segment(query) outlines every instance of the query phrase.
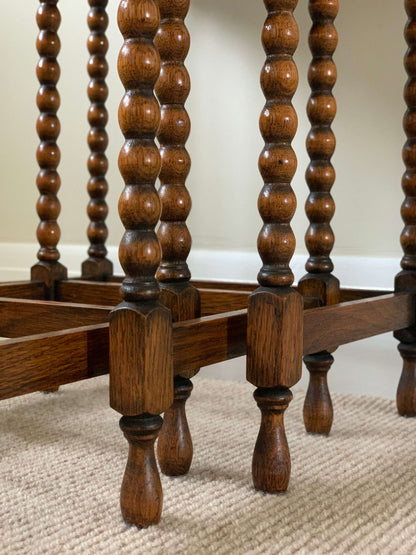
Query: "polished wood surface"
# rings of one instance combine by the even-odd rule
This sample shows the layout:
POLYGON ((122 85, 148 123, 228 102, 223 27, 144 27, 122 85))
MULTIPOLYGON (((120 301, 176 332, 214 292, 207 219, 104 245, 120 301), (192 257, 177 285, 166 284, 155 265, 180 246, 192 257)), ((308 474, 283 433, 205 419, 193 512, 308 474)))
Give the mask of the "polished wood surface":
POLYGON ((140 527, 146 527, 156 523, 160 520, 163 502, 163 493, 154 453, 154 445, 162 425, 162 418, 157 415, 142 415, 140 416, 123 416, 120 420, 120 427, 129 444, 129 451, 128 460, 121 488, 120 499, 123 517, 126 522, 135 524, 140 527), (140 521, 138 521, 138 507, 140 507, 140 521))
POLYGON ((108 322, 110 307, 54 302, 47 302, 36 300, 31 300, 4 298, 0 298, 0 308, 1 312, 0 327, 0 337, 8 337, 10 338, 36 334, 39 333, 40 327, 38 322, 42 322, 42 331, 43 333, 89 325, 108 322))
POLYGON ((126 276, 121 286, 123 301, 110 313, 110 406, 128 418, 129 433, 124 433, 131 446, 121 493, 121 510, 125 520, 138 526, 146 526, 159 520, 162 506, 162 496, 153 447, 158 430, 153 429, 151 442, 136 441, 135 437, 143 434, 142 421, 150 414, 156 417, 169 408, 173 401, 172 321, 170 311, 158 301, 160 291, 155 275, 161 260, 161 250, 155 230, 160 214, 160 202, 155 186, 161 165, 159 150, 154 142, 160 122, 160 108, 153 91, 160 72, 160 58, 153 41, 159 27, 160 19, 157 3, 153 0, 121 0, 118 11, 118 25, 124 40, 118 59, 118 72, 125 91, 119 107, 119 124, 125 140, 119 155, 119 168, 125 184, 119 200, 119 215, 125 229, 119 248, 119 259, 126 276), (147 485, 137 495, 129 491, 134 482, 147 485))
POLYGON ((328 387, 327 378, 327 374, 334 360, 331 354, 324 350, 323 352, 305 356, 304 362, 310 374, 310 379, 303 409, 303 415, 305 426, 307 432, 325 435, 328 435, 331 429, 333 420, 333 406, 328 387))
MULTIPOLYGON (((158 0, 161 22, 155 40, 155 45, 161 57, 161 69, 155 91, 161 106, 161 121, 157 136, 160 145, 161 163, 159 195, 162 207, 158 235, 162 251, 161 261, 157 273, 161 289, 160 301, 169 308, 174 322, 198 318, 201 314, 201 302, 198 290, 189 282, 191 275, 187 262, 187 258, 191 248, 191 237, 186 221, 191 209, 191 198, 185 183, 191 166, 190 156, 185 146, 190 133, 190 119, 185 106, 190 90, 190 79, 185 63, 190 45, 190 37, 185 21, 189 8, 190 0, 158 0)), ((178 437, 181 433, 178 419, 178 429, 174 433, 172 413, 168 412, 170 416, 169 424, 165 422, 172 434, 178 437)), ((166 458, 169 451, 165 450, 165 467, 187 467, 178 460, 168 463, 166 458)), ((199 369, 182 373, 185 378, 191 378, 199 369)), ((169 450, 170 456, 175 457, 174 450, 169 450)))
POLYGON ((160 145, 161 164, 159 193, 162 207, 158 236, 162 250, 162 256, 157 275, 159 281, 163 283, 189 281, 190 272, 186 261, 191 248, 191 236, 186 223, 191 207, 191 198, 186 186, 186 180, 190 170, 191 162, 186 146, 190 131, 190 119, 185 106, 190 90, 190 78, 184 63, 190 47, 190 36, 184 20, 189 10, 189 0, 158 0, 161 22, 155 40, 155 45, 159 52, 161 60, 161 70, 155 89, 156 94, 161 106, 161 119, 157 137, 160 145))
MULTIPOLYGON (((305 326, 304 355, 316 353, 323 342, 327 341, 322 350, 347 343, 400 328, 405 329, 415 324, 414 295, 404 293, 384 296, 377 299, 360 300, 336 306, 324 307, 306 310, 304 314, 305 326), (327 325, 334 330, 334 339, 328 334, 321 339, 321 332, 327 325), (354 321, 360 322, 359 329, 355 329, 354 321), (370 317, 374 308, 374 320, 370 317)), ((184 368, 192 369, 246 355, 247 310, 240 310, 216 316, 215 315, 188 321, 175 323, 173 327, 173 354, 175 366, 179 371, 184 368)), ((43 367, 42 356, 46 356, 51 361, 53 353, 43 351, 43 347, 36 351, 36 362, 30 356, 31 345, 42 345, 43 335, 33 338, 19 338, 7 340, 0 343, 0 352, 3 362, 7 364, 7 353, 8 345, 19 344, 19 349, 27 353, 25 359, 31 368, 37 364, 43 367)), ((90 345, 94 350, 94 363, 105 370, 101 373, 108 372, 108 324, 97 324, 88 328, 90 335, 101 345, 96 349, 90 345)), ((54 337, 78 332, 76 330, 63 330, 46 334, 48 349, 52 349, 54 337)), ((75 382, 90 377, 87 366, 73 369, 75 382)), ((17 392, 19 382, 24 374, 24 366, 20 360, 15 367, 18 374, 15 384, 17 392)), ((56 366, 51 366, 55 381, 60 379, 56 372, 56 366)), ((43 379, 47 382, 47 371, 44 369, 43 379)), ((0 374, 0 388, 3 379, 0 374)), ((36 391, 40 388, 36 388, 26 392, 36 391)), ((102 318, 99 312, 96 319, 102 318)), ((103 314, 109 309, 103 308, 103 314)), ((57 365, 60 360, 57 354, 57 365)), ((57 303, 47 303, 53 306, 57 303)), ((58 317, 60 312, 58 307, 57 311, 58 317)))
POLYGON ((283 424, 283 412, 292 397, 289 388, 300 380, 302 368, 302 350, 303 300, 300 294, 290 287, 295 279, 289 264, 295 250, 295 238, 290 223, 296 209, 296 199, 291 183, 297 168, 297 159, 291 144, 297 129, 297 115, 291 101, 298 84, 298 73, 293 57, 299 41, 299 32, 293 13, 298 0, 264 0, 267 16, 262 33, 262 42, 266 55, 266 60, 261 73, 261 85, 266 101, 260 117, 260 130, 265 143, 259 159, 259 168, 264 184, 258 199, 258 207, 263 223, 257 242, 258 251, 263 264, 258 275, 259 288, 249 296, 247 328, 247 379, 258 388, 269 388, 257 390, 259 398, 268 399, 272 393, 270 388, 287 388, 280 418, 267 418, 267 425, 263 424, 265 416, 262 406, 262 422, 253 455, 253 479, 256 489, 272 492, 278 492, 287 487, 290 471, 288 453, 283 424), (269 436, 274 438, 281 446, 269 441, 269 436), (258 472, 263 467, 264 471, 258 472))
POLYGON ((193 387, 191 380, 177 375, 174 380, 174 401, 170 408, 163 414, 163 425, 159 437, 157 447, 157 454, 159 463, 161 470, 165 475, 172 476, 181 476, 188 472, 191 465, 193 454, 193 443, 186 415, 185 404, 191 394, 193 387))
MULTIPOLYGON (((57 283, 57 298, 64 302, 116 305, 122 300, 120 289, 120 284, 111 282, 91 282, 83 280, 70 280, 57 283)), ((204 316, 246 308, 248 303, 249 291, 239 291, 216 289, 203 289, 199 291, 199 298, 200 306, 197 305, 196 316, 185 318, 173 318, 174 321, 182 321, 188 319, 192 319, 200 315, 204 316)), ((180 286, 178 290, 180 293, 180 286)))
MULTIPOLYGON (((246 308, 248 304, 249 294, 256 289, 259 285, 218 282, 197 282, 193 283, 199 290, 201 306, 201 316, 204 316, 246 308)), ((75 279, 67 280, 57 283, 57 299, 65 302, 116 305, 122 300, 119 281, 113 281, 112 277, 110 282, 94 282, 75 279)), ((391 293, 393 291, 360 289, 340 288, 340 302, 351 301, 376 297, 391 293)), ((316 295, 312 297, 304 297, 304 308, 310 308, 323 305, 321 302, 316 303, 316 295)), ((319 287, 322 287, 322 281, 319 279, 319 287)), ((0 294, 2 285, 0 283, 0 294)))
POLYGON ((108 373, 108 323, 74 329, 69 329, 30 336, 4 340, 0 342, 0 399, 4 399, 33 392, 50 390, 66 383, 70 383, 108 373))
POLYGON ((102 280, 112 275, 113 271, 112 263, 106 258, 107 252, 105 244, 108 234, 108 230, 105 222, 108 212, 108 208, 105 198, 108 191, 108 184, 106 180, 106 174, 108 167, 108 161, 105 153, 108 143, 108 135, 105 128, 108 121, 108 113, 105 105, 108 95, 108 88, 106 82, 106 77, 108 73, 108 66, 106 55, 109 46, 106 31, 108 24, 108 17, 106 9, 109 0, 89 0, 90 9, 87 17, 87 21, 90 32, 87 45, 90 56, 87 67, 90 80, 87 91, 90 102, 88 117, 90 128, 88 135, 88 143, 90 150, 90 155, 88 159, 88 168, 90 175, 88 183, 88 191, 90 198, 87 209, 90 221, 87 232, 90 245, 88 249, 89 258, 82 263, 82 276, 102 280))
POLYGON ((0 297, 18 298, 25 299, 45 299, 45 287, 43 282, 29 281, 23 281, 19 282, 6 282, 0 283, 0 297))
POLYGON ((307 107, 307 111, 311 126, 306 142, 307 151, 311 161, 306 171, 306 181, 310 190, 305 207, 310 224, 305 236, 305 242, 310 256, 306 263, 306 271, 312 273, 331 273, 334 268, 330 255, 334 242, 334 235, 330 223, 335 210, 335 204, 330 192, 335 180, 335 171, 330 161, 335 149, 336 140, 331 126, 336 114, 336 102, 332 93, 337 77, 337 70, 332 57, 338 44, 338 36, 334 23, 339 7, 339 0, 309 0, 309 10, 312 21, 312 27, 309 34, 309 45, 313 58, 309 68, 308 77, 311 93, 307 107))
MULTIPOLYGON (((331 305, 340 303, 340 282, 333 274, 334 266, 330 256, 334 243, 334 234, 330 224, 335 210, 335 202, 331 195, 331 190, 335 180, 335 171, 331 161, 335 149, 336 141, 331 126, 336 114, 336 102, 332 93, 337 77, 337 69, 332 57, 338 44, 338 35, 334 24, 339 8, 339 0, 309 0, 309 9, 312 25, 309 35, 309 45, 312 56, 312 61, 309 67, 308 77, 311 93, 307 107, 311 128, 306 140, 306 146, 310 160, 305 177, 310 191, 305 205, 306 213, 310 223, 305 236, 305 242, 309 255, 305 266, 307 273, 299 282, 298 290, 305 298, 314 299, 317 305, 331 305)), ((328 434, 331 427, 333 411, 327 381, 327 372, 319 372, 319 378, 316 368, 321 366, 322 358, 331 357, 328 353, 318 353, 315 362, 310 354, 304 362, 310 373, 310 383, 305 400, 304 417, 306 429, 315 433, 328 434)))
MULTIPOLYGON (((416 294, 416 149, 416 66, 415 62, 416 46, 416 0, 405 0, 405 6, 408 17, 404 34, 408 48, 404 58, 404 63, 408 78, 404 90, 404 96, 407 108, 403 121, 403 125, 407 140, 403 148, 402 155, 405 166, 405 171, 402 178, 402 187, 405 197, 401 209, 402 218, 405 225, 400 237, 403 254, 401 262, 402 271, 395 278, 395 291, 404 291, 416 294)), ((416 342, 416 324, 405 329, 395 332, 395 337, 400 341, 399 350, 404 363, 396 395, 398 412, 402 415, 411 416, 416 416, 416 372, 414 350, 416 342)))
POLYGON ((235 358, 246 354, 247 314, 247 310, 241 310, 177 323, 173 327, 174 361, 175 374, 180 374, 185 370, 189 370, 235 358))
POLYGON ((368 300, 361 300, 308 310, 304 312, 304 343, 303 348, 304 354, 311 354, 325 350, 330 351, 341 345, 397 329, 404 329, 415 322, 414 297, 410 294, 387 295, 368 300))
POLYGON ((57 221, 61 208, 57 195, 61 182, 57 169, 61 156, 57 141, 60 131, 60 124, 57 114, 60 104, 60 97, 56 86, 60 76, 60 68, 57 58, 61 46, 58 31, 61 21, 61 16, 57 6, 58 0, 40 0, 40 4, 36 15, 36 19, 39 29, 36 45, 40 58, 36 68, 36 72, 40 85, 37 96, 37 106, 40 112, 36 127, 40 142, 36 154, 39 170, 36 182, 40 195, 37 202, 36 208, 40 221, 37 230, 37 237, 40 247, 37 254, 38 262, 31 270, 32 280, 44 281, 48 298, 54 298, 54 281, 61 279, 65 279, 67 274, 66 268, 58 262, 60 255, 57 247, 60 237, 60 228, 57 221))
POLYGON ((291 467, 290 453, 284 426, 284 412, 292 399, 292 392, 287 388, 279 387, 277 388, 259 388, 254 393, 254 397, 261 411, 262 416, 260 428, 255 447, 252 462, 252 473, 254 488, 269 493, 278 493, 286 490, 289 483, 291 467))
POLYGON ((293 14, 297 1, 265 1, 267 15, 262 34, 262 42, 267 57, 261 73, 261 84, 266 103, 260 117, 260 128, 265 144, 259 159, 259 167, 264 183, 258 199, 258 208, 263 221, 263 226, 259 234, 257 245, 263 265, 258 275, 259 288, 249 298, 247 341, 247 379, 258 387, 293 386, 301 377, 302 319, 303 302, 300 295, 291 288, 294 278, 289 264, 295 250, 295 239, 290 224, 296 208, 296 198, 290 183, 297 168, 297 160, 291 144, 297 128, 297 116, 291 102, 298 83, 298 72, 292 57, 296 49, 299 38, 298 28, 293 14), (279 322, 276 326, 275 313, 279 315, 279 322), (286 29, 284 34, 279 32, 280 27, 286 29))

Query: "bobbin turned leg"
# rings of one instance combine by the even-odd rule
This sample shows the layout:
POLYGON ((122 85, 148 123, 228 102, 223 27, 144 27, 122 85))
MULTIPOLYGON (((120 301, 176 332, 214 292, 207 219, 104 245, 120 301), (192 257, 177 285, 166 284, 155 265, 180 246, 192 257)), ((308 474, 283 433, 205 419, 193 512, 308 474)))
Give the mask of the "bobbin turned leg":
MULTIPOLYGON (((157 274, 161 289, 160 301, 171 310, 173 321, 177 322, 200 317, 200 296, 198 290, 189 283, 191 275, 186 261, 191 248, 191 236, 185 223, 191 208, 191 198, 186 186, 186 180, 190 170, 191 161, 185 145, 190 133, 190 120, 184 105, 190 91, 190 78, 184 63, 189 50, 190 39, 185 20, 190 4, 189 0, 158 0, 161 22, 155 41, 155 45, 161 57, 161 72, 155 88, 161 107, 161 123, 158 131, 161 159, 160 185, 159 194, 162 206, 161 224, 158 230, 158 236, 162 249, 162 258, 157 274)), ((180 475, 188 472, 192 459, 192 441, 185 413, 185 402, 192 390, 192 384, 188 378, 196 374, 197 370, 190 373, 182 373, 180 368, 175 370, 179 375, 175 379, 175 402, 165 414, 163 427, 158 443, 158 458, 163 473, 170 475, 180 475)))
POLYGON ((120 425, 129 443, 129 455, 121 493, 121 510, 125 520, 140 527, 158 523, 162 508, 162 492, 154 454, 154 443, 162 422, 159 415, 170 407, 173 401, 172 321, 170 311, 158 302, 159 288, 155 276, 160 260, 160 247, 155 231, 160 212, 160 202, 154 185, 160 169, 160 156, 154 140, 160 121, 160 108, 152 92, 160 71, 160 59, 152 42, 159 25, 159 10, 154 0, 122 0, 119 6, 118 19, 120 30, 125 40, 118 59, 118 71, 126 92, 119 108, 119 123, 126 140, 119 155, 119 166, 125 185, 119 201, 120 217, 126 230, 120 243, 119 258, 126 275, 121 288, 123 302, 110 313, 110 406, 123 415, 120 425))
POLYGON ((170 476, 177 476, 187 474, 191 465, 193 454, 193 446, 186 415, 185 404, 191 393, 193 386, 191 380, 176 375, 174 381, 174 401, 170 408, 164 413, 163 426, 158 441, 157 448, 157 452, 160 468, 163 473, 170 476))
POLYGON ((287 290, 286 294, 277 290, 272 291, 261 288, 250 296, 248 311, 247 354, 247 380, 258 387, 254 395, 262 414, 261 424, 254 450, 252 468, 254 485, 257 489, 271 493, 283 491, 287 488, 290 476, 290 456, 284 428, 284 412, 292 398, 292 394, 289 388, 299 381, 301 375, 303 328, 303 299, 295 290, 287 290))
POLYGON ((90 56, 87 67, 90 80, 88 87, 88 97, 91 103, 88 113, 88 121, 90 125, 90 130, 88 134, 88 143, 91 153, 88 159, 88 168, 90 175, 88 183, 88 191, 90 198, 87 209, 90 220, 87 233, 90 244, 88 251, 88 258, 82 264, 82 277, 86 278, 104 280, 113 274, 113 264, 106 258, 107 252, 105 244, 108 234, 108 230, 105 222, 108 210, 105 198, 108 191, 108 184, 105 177, 108 166, 108 161, 105 153, 108 143, 108 136, 105 129, 108 119, 108 114, 105 104, 108 94, 108 88, 105 80, 108 72, 108 64, 106 58, 108 47, 108 40, 106 34, 108 23, 108 16, 106 10, 108 0, 88 0, 90 8, 87 19, 90 34, 88 38, 87 45, 90 56))
POLYGON ((57 114, 60 104, 60 98, 56 86, 60 76, 60 69, 57 59, 60 48, 60 41, 57 33, 61 22, 60 12, 57 6, 58 0, 40 0, 40 5, 37 12, 36 19, 40 31, 36 44, 40 58, 36 71, 40 86, 37 96, 37 103, 40 113, 37 123, 37 132, 41 142, 37 150, 36 156, 40 169, 37 178, 37 185, 40 195, 36 207, 40 222, 37 229, 37 236, 40 246, 37 256, 38 261, 31 269, 31 279, 42 281, 45 286, 45 294, 47 299, 53 299, 55 295, 55 282, 67 278, 67 269, 59 262, 60 254, 57 248, 60 236, 60 229, 57 221, 60 211, 60 203, 57 195, 61 183, 57 168, 60 161, 60 152, 57 142, 60 131, 60 124, 57 114))
POLYGON ((298 79, 297 70, 292 58, 298 43, 298 30, 293 15, 298 0, 264 0, 268 14, 263 30, 262 39, 267 58, 261 74, 261 85, 267 101, 260 118, 260 129, 266 144, 259 158, 259 167, 264 183, 258 202, 259 211, 264 223, 258 238, 258 249, 263 265, 258 275, 259 287, 249 298, 247 330, 247 379, 258 388, 254 395, 262 413, 262 420, 253 456, 253 481, 256 488, 266 492, 275 493, 287 489, 290 475, 290 456, 284 429, 283 413, 292 397, 290 389, 301 377, 303 338, 303 300, 300 294, 291 288, 294 278, 289 266, 295 247, 295 239, 290 223, 296 208, 296 199, 290 184, 296 170, 297 161, 291 143, 297 129, 297 118, 291 100, 296 90, 298 79))
MULTIPOLYGON (((335 204, 330 192, 335 180, 335 171, 330 161, 335 149, 335 137, 330 127, 336 115, 336 102, 332 92, 336 80, 337 72, 332 57, 337 45, 338 38, 334 23, 339 7, 339 0, 321 1, 309 0, 309 11, 313 23, 309 36, 309 44, 313 58, 310 65, 308 77, 311 90, 307 111, 311 126, 306 143, 308 153, 311 161, 306 171, 306 180, 310 191, 305 207, 310 224, 305 236, 305 242, 310 256, 306 264, 307 273, 299 282, 299 292, 316 305, 325 306, 340 303, 340 287, 338 279, 331 274, 334 268, 330 255, 334 244, 334 234, 330 224, 335 210, 335 204)), ((327 435, 331 428, 333 413, 326 375, 333 361, 332 357, 328 352, 305 356, 305 363, 310 373, 310 383, 304 404, 304 420, 307 431, 327 435)))
POLYGON ((327 374, 333 362, 333 357, 325 351, 324 352, 312 355, 305 356, 304 361, 310 374, 310 380, 303 408, 303 415, 305 426, 307 432, 328 435, 332 426, 333 418, 333 410, 332 403, 327 383, 327 374))
MULTIPOLYGON (((406 168, 402 178, 402 186, 405 196, 401 211, 402 218, 405 225, 400 238, 404 255, 401 261, 402 270, 395 278, 395 292, 410 292, 416 295, 416 124, 416 88, 416 67, 414 62, 416 51, 416 0, 405 0, 405 6, 408 19, 404 33, 408 48, 404 58, 404 63, 408 77, 404 90, 404 97, 407 105, 407 109, 403 121, 403 125, 407 138, 403 151, 403 160, 406 168)), ((409 328, 395 332, 394 336, 400 341, 399 350, 403 360, 403 368, 397 392, 397 406, 399 414, 406 416, 416 416, 416 371, 415 367, 416 359, 416 324, 409 328)))

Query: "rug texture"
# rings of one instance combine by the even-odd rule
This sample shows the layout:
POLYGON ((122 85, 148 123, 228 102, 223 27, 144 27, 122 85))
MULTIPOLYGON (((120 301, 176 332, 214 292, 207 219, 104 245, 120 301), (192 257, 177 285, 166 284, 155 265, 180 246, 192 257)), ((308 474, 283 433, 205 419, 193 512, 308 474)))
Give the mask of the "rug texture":
POLYGON ((188 403, 188 417, 194 441, 194 459, 190 473, 186 477, 172 478, 162 477, 165 505, 159 526, 141 530, 123 523, 119 511, 119 490, 126 460, 127 444, 118 427, 119 415, 108 407, 108 377, 62 387, 57 394, 35 394, 0 402, 0 554, 59 554, 63 553, 96 554, 203 554, 374 553, 416 553, 416 420, 398 417, 393 401, 377 398, 334 395, 335 420, 329 438, 306 435, 302 421, 303 394, 297 393, 286 414, 286 428, 292 456, 292 477, 288 492, 274 496, 253 491, 250 472, 252 452, 258 430, 260 414, 252 397, 253 388, 249 384, 194 378, 194 391, 188 403))

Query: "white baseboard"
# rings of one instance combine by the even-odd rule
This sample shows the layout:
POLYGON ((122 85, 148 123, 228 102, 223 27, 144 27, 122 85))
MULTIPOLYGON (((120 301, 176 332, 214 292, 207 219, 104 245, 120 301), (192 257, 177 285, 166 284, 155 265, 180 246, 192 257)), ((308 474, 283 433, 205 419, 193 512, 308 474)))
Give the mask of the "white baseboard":
MULTIPOLYGON (((261 265, 260 258, 256 252, 208 250, 194 249, 191 253, 188 260, 193 278, 225 281, 256 282, 257 273, 261 265)), ((355 287, 377 289, 393 289, 394 276, 400 271, 400 258, 383 258, 352 256, 332 256, 335 267, 334 274, 338 277, 344 287, 355 287)), ((21 243, 0 243, 0 281, 29 279, 30 268, 36 261, 37 244, 21 243)), ((68 269, 69 276, 74 277, 80 274, 80 267, 82 262, 87 256, 85 246, 75 245, 61 245, 59 249, 61 254, 61 261, 68 269)), ((293 257, 291 265, 297 280, 305 274, 304 266, 307 256, 298 254, 293 257)), ((108 246, 109 258, 113 261, 116 274, 121 274, 122 270, 118 261, 117 246, 108 246)))

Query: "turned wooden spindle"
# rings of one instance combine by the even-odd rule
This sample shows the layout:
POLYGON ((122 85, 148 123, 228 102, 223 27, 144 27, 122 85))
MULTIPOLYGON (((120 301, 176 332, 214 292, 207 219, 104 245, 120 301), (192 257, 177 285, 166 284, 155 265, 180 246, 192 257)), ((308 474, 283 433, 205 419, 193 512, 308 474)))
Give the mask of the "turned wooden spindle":
POLYGON ((310 379, 303 409, 303 416, 306 430, 311 433, 316 433, 326 435, 330 432, 333 420, 333 408, 327 382, 327 374, 333 362, 333 357, 329 353, 325 351, 321 353, 305 356, 304 359, 305 364, 310 374, 310 379))
POLYGON ((184 63, 189 50, 190 42, 189 33, 184 21, 189 8, 189 0, 158 0, 161 19, 161 24, 154 41, 161 58, 161 72, 155 88, 161 107, 161 120, 157 138, 160 145, 161 163, 159 195, 162 207, 160 224, 158 235, 162 250, 162 256, 157 275, 161 288, 160 300, 170 308, 174 321, 191 319, 200 316, 200 299, 198 290, 189 283, 191 275, 186 261, 191 248, 191 235, 185 223, 191 209, 191 198, 186 186, 186 180, 190 170, 191 161, 185 145, 190 133, 190 119, 184 106, 190 91, 190 78, 184 63))
MULTIPOLYGON (((307 273, 299 282, 299 292, 305 297, 312 298, 320 305, 337 304, 340 300, 340 287, 339 280, 331 274, 334 268, 330 255, 334 244, 334 234, 330 224, 335 210, 335 204, 331 194, 331 189, 335 181, 335 171, 331 162, 336 143, 331 127, 336 114, 336 102, 332 92, 337 76, 336 66, 332 58, 338 44, 338 37, 334 22, 339 10, 339 0, 309 0, 309 10, 312 21, 312 25, 309 36, 309 45, 313 57, 309 69, 308 76, 311 92, 307 107, 307 111, 311 126, 306 142, 310 162, 306 171, 306 180, 310 191, 305 205, 306 213, 310 223, 305 236, 305 241, 309 254, 306 264, 307 273)), ((333 414, 332 405, 326 380, 326 372, 319 373, 319 388, 315 368, 320 365, 323 357, 332 358, 327 352, 305 357, 305 363, 310 373, 310 383, 305 400, 304 413, 304 420, 307 431, 327 435, 331 427, 333 414)))
MULTIPOLYGON (((402 218, 405 225, 401 235, 401 243, 404 254, 401 261, 402 271, 396 276, 395 285, 395 290, 399 292, 404 291, 416 293, 416 62, 416 0, 405 0, 405 6, 408 19, 404 33, 408 48, 404 58, 404 63, 408 77, 404 90, 404 96, 407 108, 403 121, 403 125, 407 139, 403 149, 403 160, 406 168, 402 179, 402 186, 405 196, 401 209, 402 218)), ((395 337, 400 341, 399 350, 403 360, 403 368, 397 392, 397 407, 400 414, 404 416, 416 416, 416 359, 415 355, 416 333, 416 325, 406 329, 395 332, 395 337)))
POLYGON ((261 84, 267 102, 260 116, 260 128, 265 144, 259 160, 259 167, 264 183, 258 202, 259 211, 264 223, 258 238, 258 249, 263 265, 258 275, 259 287, 250 297, 248 311, 247 352, 247 379, 258 388, 255 395, 262 413, 262 423, 253 456, 253 480, 256 488, 268 492, 278 492, 286 489, 290 475, 290 457, 285 436, 283 414, 292 396, 289 388, 301 378, 303 306, 302 296, 291 288, 294 278, 289 264, 295 250, 295 239, 290 223, 296 208, 296 198, 290 184, 296 170, 297 162, 291 143, 297 128, 297 115, 291 103, 298 81, 297 69, 292 57, 298 44, 298 29, 293 13, 298 0, 264 0, 268 15, 263 28, 262 41, 267 57, 261 75, 261 84))
POLYGON ((161 72, 155 88, 155 91, 161 105, 161 123, 158 133, 161 158, 160 186, 159 195, 162 203, 161 222, 158 233, 162 249, 162 258, 157 275, 159 281, 163 283, 190 281, 190 272, 186 261, 191 248, 191 237, 186 223, 191 207, 191 199, 185 183, 190 170, 191 161, 185 145, 190 133, 190 118, 184 106, 190 91, 190 79, 184 61, 189 51, 190 39, 184 20, 189 8, 189 0, 158 0, 161 19, 161 24, 154 42, 161 56, 161 72))
POLYGON ((89 258, 82 263, 82 277, 104 280, 113 274, 112 263, 106 258, 107 252, 105 244, 108 234, 108 230, 105 222, 108 212, 108 207, 105 200, 108 189, 108 184, 105 177, 108 167, 108 162, 105 152, 108 145, 108 136, 105 129, 108 119, 108 113, 105 105, 108 95, 108 88, 105 80, 108 73, 108 64, 106 58, 108 47, 108 40, 105 33, 108 26, 108 17, 106 9, 109 0, 89 0, 90 9, 87 17, 87 21, 90 32, 87 43, 87 47, 90 55, 87 68, 90 79, 87 91, 91 104, 88 113, 88 121, 90 125, 90 130, 88 136, 88 144, 91 153, 88 160, 88 168, 90 175, 88 183, 88 191, 90 198, 87 210, 90 221, 87 232, 90 243, 88 251, 89 258))
POLYGON ((47 298, 54 298, 54 281, 67 278, 67 269, 59 262, 60 254, 57 248, 60 236, 60 229, 57 221, 61 208, 57 195, 61 182, 57 170, 60 160, 60 152, 57 141, 60 131, 60 124, 57 114, 60 104, 60 98, 56 86, 60 76, 60 69, 57 59, 60 48, 60 40, 58 34, 61 18, 57 4, 58 0, 41 1, 36 16, 37 23, 40 31, 37 38, 36 45, 40 58, 36 70, 40 86, 37 96, 37 105, 40 112, 36 127, 40 142, 36 155, 40 170, 38 174, 36 183, 40 194, 36 207, 40 222, 37 229, 37 237, 40 247, 37 254, 38 263, 31 268, 31 279, 44 281, 47 298))
POLYGON ((290 453, 284 428, 284 413, 293 397, 289 389, 276 387, 267 389, 259 388, 253 393, 262 415, 260 429, 253 456, 252 467, 253 483, 255 488, 268 492, 274 492, 285 491, 289 484, 291 464, 290 453))
POLYGON ((128 461, 121 488, 120 499, 124 518, 127 522, 136 523, 137 513, 137 506, 141 505, 140 523, 142 527, 154 524, 160 520, 162 508, 162 488, 154 454, 154 444, 162 425, 162 418, 158 416, 148 416, 144 415, 140 417, 121 417, 120 422, 120 427, 129 444, 129 452, 128 461))
MULTIPOLYGON (((161 72, 155 87, 155 91, 161 106, 161 121, 157 137, 160 145, 161 163, 159 196, 161 201, 161 223, 157 233, 162 249, 162 258, 157 274, 161 289, 160 301, 171 310, 173 321, 182 321, 195 318, 200 316, 200 296, 198 290, 189 283, 191 275, 186 261, 191 248, 191 237, 186 221, 191 209, 191 198, 186 186, 186 181, 191 165, 190 157, 185 146, 190 133, 190 120, 185 106, 190 90, 190 78, 184 63, 190 47, 190 36, 184 21, 189 9, 190 0, 158 0, 161 22, 155 41, 155 45, 161 57, 161 72)), ((188 426, 184 426, 184 403, 175 402, 172 407, 164 416, 164 424, 158 444, 158 457, 162 471, 170 475, 176 475, 187 472, 192 458, 192 442, 188 426), (164 439, 169 433, 171 445, 185 443, 189 448, 176 450, 167 446, 164 439), (188 438, 183 437, 186 432, 188 438)), ((189 378, 196 374, 196 370, 189 373, 183 373, 184 377, 189 378)))
POLYGON ((163 473, 170 476, 179 476, 187 473, 191 465, 193 453, 193 449, 192 440, 188 425, 185 408, 185 404, 191 393, 193 386, 191 380, 176 375, 174 382, 174 401, 171 407, 164 413, 162 430, 159 436, 157 447, 157 453, 160 467, 163 473))
POLYGON ((339 10, 338 0, 309 0, 309 10, 313 24, 309 36, 309 45, 313 58, 309 68, 308 76, 311 92, 307 107, 307 111, 311 126, 306 142, 307 151, 311 161, 306 171, 306 180, 310 191, 305 207, 310 224, 305 236, 305 242, 310 256, 306 264, 306 271, 315 274, 326 274, 332 272, 334 268, 330 255, 334 242, 334 235, 330 223, 335 211, 335 204, 330 192, 335 180, 335 172, 330 160, 335 150, 336 141, 331 126, 336 114, 336 102, 332 92, 337 76, 337 70, 332 58, 338 42, 338 36, 333 22, 339 10))
POLYGON ((160 122, 160 107, 152 91, 160 72, 160 59, 153 42, 160 21, 158 7, 154 0, 121 0, 118 11, 118 24, 124 40, 118 59, 118 73, 126 91, 119 108, 119 122, 125 141, 119 156, 119 167, 125 186, 119 201, 119 214, 125 230, 119 249, 119 257, 126 276, 121 287, 123 302, 110 313, 110 405, 128 419, 121 419, 121 425, 131 446, 121 493, 121 510, 125 520, 140 527, 159 522, 162 506, 162 491, 156 465, 153 444, 161 424, 160 414, 169 408, 173 401, 172 323, 170 311, 158 301, 159 287, 155 275, 160 262, 161 252, 155 229, 160 213, 160 203, 155 184, 160 168, 160 155, 154 139, 160 122))

